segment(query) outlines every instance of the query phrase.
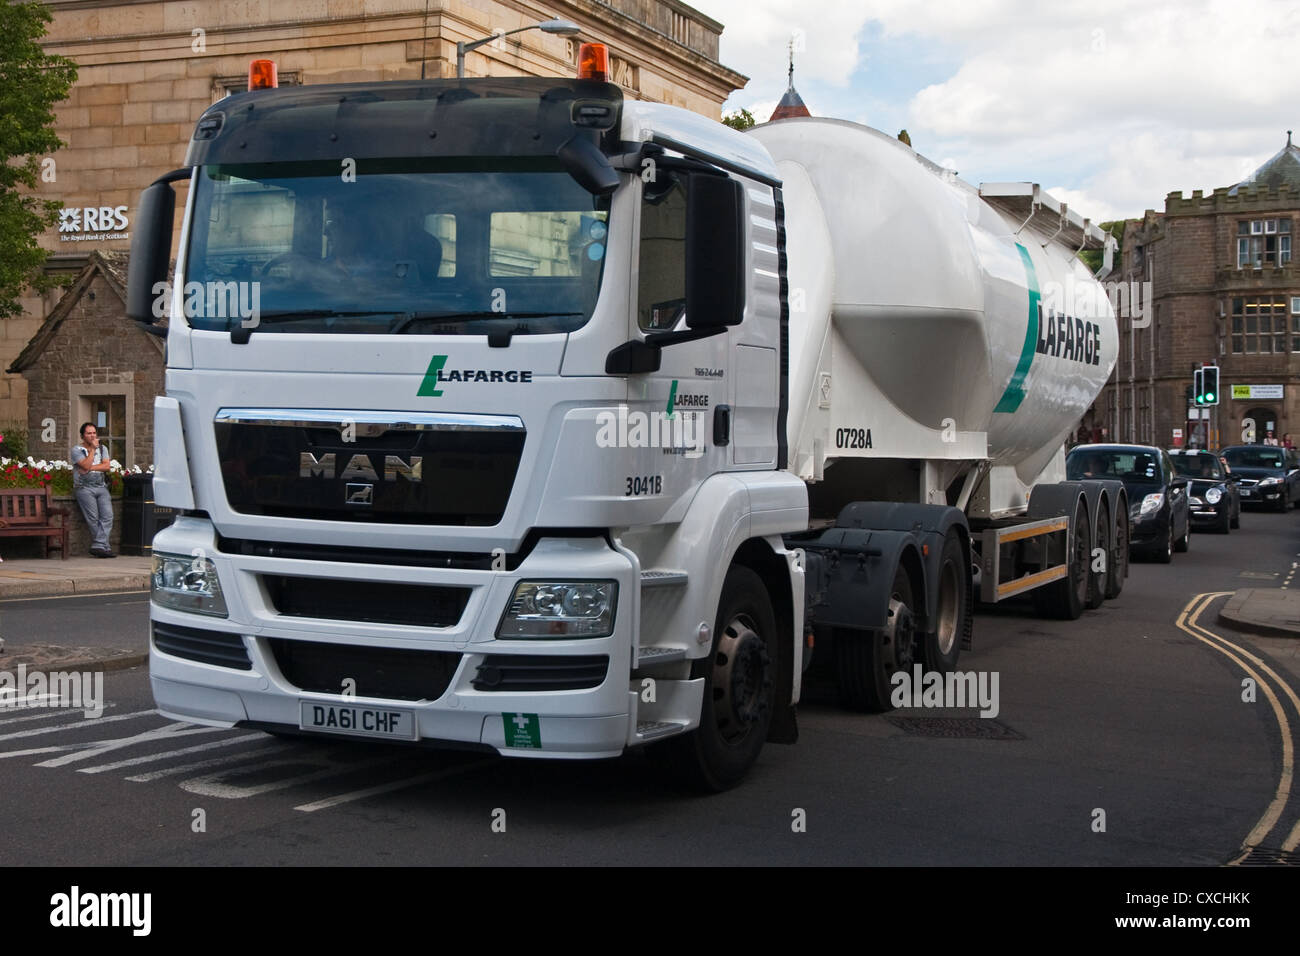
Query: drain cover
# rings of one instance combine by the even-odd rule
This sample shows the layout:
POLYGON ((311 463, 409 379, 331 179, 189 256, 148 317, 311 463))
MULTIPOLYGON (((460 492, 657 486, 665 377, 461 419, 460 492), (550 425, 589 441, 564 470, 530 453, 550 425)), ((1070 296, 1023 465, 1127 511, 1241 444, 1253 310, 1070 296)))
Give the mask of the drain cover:
POLYGON ((1300 864, 1300 852, 1286 851, 1279 848, 1255 846, 1251 848, 1248 854, 1240 861, 1239 865, 1250 866, 1287 865, 1295 866, 1300 864))
POLYGON ((998 720, 975 717, 965 718, 888 716, 886 720, 909 734, 930 737, 966 739, 1018 740, 1026 739, 1023 735, 998 720))

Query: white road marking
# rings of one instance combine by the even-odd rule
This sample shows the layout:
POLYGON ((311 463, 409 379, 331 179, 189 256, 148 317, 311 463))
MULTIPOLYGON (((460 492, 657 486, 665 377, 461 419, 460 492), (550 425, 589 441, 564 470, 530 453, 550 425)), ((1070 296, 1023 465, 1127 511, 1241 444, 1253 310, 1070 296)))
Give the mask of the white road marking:
POLYGON ((189 729, 192 725, 185 723, 176 723, 138 734, 132 737, 92 742, 82 745, 82 752, 74 753, 36 764, 40 767, 62 767, 76 762, 95 758, 105 753, 143 743, 199 734, 225 732, 229 728, 200 727, 189 729))
POLYGON ((132 782, 148 782, 177 774, 260 758, 288 750, 289 746, 273 739, 269 739, 243 752, 198 761, 127 777, 126 780, 132 782))
POLYGON ((157 714, 157 710, 152 709, 143 711, 117 715, 111 717, 89 718, 73 723, 51 727, 24 731, 0 735, 0 741, 23 738, 57 732, 75 726, 100 726, 105 724, 157 714))
POLYGON ((434 780, 446 778, 463 774, 495 762, 491 760, 485 760, 449 770, 425 773, 409 778, 346 793, 297 806, 293 809, 304 812, 314 812, 373 796, 417 785, 434 780))
MULTIPOLYGON (((310 782, 332 776, 336 776, 391 762, 390 755, 348 764, 336 764, 298 775, 264 783, 245 786, 220 782, 228 771, 221 771, 181 781, 179 786, 188 792, 203 796, 225 799, 241 799, 310 782)), ((309 762, 303 759, 288 758, 263 762, 244 769, 242 773, 252 773, 278 766, 294 766, 309 762)))
POLYGON ((265 734, 253 733, 170 751, 122 760, 92 767, 80 768, 79 773, 98 773, 194 753, 231 746, 252 740, 264 738, 265 734))
MULTIPOLYGON (((0 720, 0 726, 42 720, 47 720, 58 717, 68 717, 70 712, 76 712, 76 708, 67 709, 61 708, 55 708, 43 713, 0 720)), ((75 720, 64 726, 74 726, 82 720, 75 720)), ((106 703, 104 707, 106 711, 116 705, 106 703)), ((88 720, 93 718, 84 718, 88 720)))

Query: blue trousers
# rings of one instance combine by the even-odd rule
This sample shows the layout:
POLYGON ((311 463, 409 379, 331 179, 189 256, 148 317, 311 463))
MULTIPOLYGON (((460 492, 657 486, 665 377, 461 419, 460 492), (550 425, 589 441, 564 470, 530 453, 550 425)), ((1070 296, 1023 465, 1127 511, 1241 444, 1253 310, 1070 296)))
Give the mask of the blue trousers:
POLYGON ((76 487, 75 494, 90 531, 92 541, 91 546, 92 550, 110 551, 110 536, 113 522, 112 501, 111 496, 106 485, 76 487))

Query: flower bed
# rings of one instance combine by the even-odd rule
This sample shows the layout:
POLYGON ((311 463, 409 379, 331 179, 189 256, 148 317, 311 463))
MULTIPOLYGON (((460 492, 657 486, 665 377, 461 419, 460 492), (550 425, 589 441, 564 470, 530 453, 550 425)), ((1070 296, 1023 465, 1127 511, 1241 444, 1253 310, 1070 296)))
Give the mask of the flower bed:
MULTIPOLYGON (((25 460, 0 457, 0 488, 49 488, 55 496, 71 496, 73 492, 73 467, 68 461, 55 461, 37 460, 29 456, 25 460)), ((131 474, 153 473, 152 464, 147 469, 137 466, 123 467, 117 460, 112 460, 110 470, 106 475, 106 481, 111 495, 119 496, 122 491, 124 475, 131 474)))

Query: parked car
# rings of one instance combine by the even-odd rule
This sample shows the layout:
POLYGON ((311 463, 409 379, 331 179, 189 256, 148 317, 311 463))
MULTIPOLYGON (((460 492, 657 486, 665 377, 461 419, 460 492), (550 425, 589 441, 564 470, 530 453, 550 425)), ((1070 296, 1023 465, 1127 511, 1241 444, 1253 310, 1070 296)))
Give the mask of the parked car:
POLYGON ((1162 563, 1170 563, 1174 551, 1186 552, 1189 548, 1191 523, 1187 487, 1189 479, 1177 475, 1169 455, 1155 446, 1095 444, 1075 446, 1066 458, 1067 480, 1121 480, 1128 492, 1130 504, 1130 553, 1150 555, 1162 563))
POLYGON ((1241 503, 1238 485, 1240 478, 1228 470, 1219 456, 1209 451, 1190 449, 1170 449, 1168 453, 1178 474, 1189 479, 1188 491, 1190 515, 1193 528, 1207 528, 1226 535, 1231 528, 1239 528, 1241 503))
POLYGON ((1231 473, 1238 476, 1241 500, 1244 505, 1262 505, 1284 512, 1290 505, 1300 506, 1300 451, 1283 447, 1253 444, 1224 447, 1219 454, 1231 468, 1231 473))

